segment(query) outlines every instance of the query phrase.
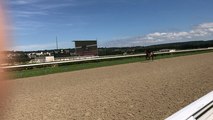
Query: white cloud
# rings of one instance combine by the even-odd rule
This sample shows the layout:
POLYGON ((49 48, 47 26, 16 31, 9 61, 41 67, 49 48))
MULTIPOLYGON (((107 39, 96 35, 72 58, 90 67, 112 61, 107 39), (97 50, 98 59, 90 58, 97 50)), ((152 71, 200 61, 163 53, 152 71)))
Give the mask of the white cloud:
POLYGON ((50 14, 50 10, 54 10, 66 7, 73 6, 74 6, 74 0, 69 0, 57 2, 58 1, 41 0, 8 0, 8 2, 7 2, 10 7, 13 8, 10 12, 9 10, 9 14, 12 14, 12 16, 19 17, 30 17, 34 15, 38 16, 41 15, 46 15, 50 14), (18 7, 22 6, 21 11, 18 7))
POLYGON ((54 9, 67 7, 72 6, 74 5, 71 3, 64 3, 62 4, 39 4, 34 6, 38 8, 38 9, 45 10, 54 9))
POLYGON ((116 39, 106 43, 106 46, 110 47, 110 46, 114 47, 116 46, 120 47, 125 46, 144 46, 156 44, 166 43, 177 42, 181 42, 195 40, 206 40, 213 39, 213 23, 202 23, 204 24, 200 24, 194 27, 189 31, 175 32, 157 32, 148 34, 143 36, 139 36, 129 37, 121 39, 116 39))
POLYGON ((32 21, 18 21, 14 23, 14 25, 15 23, 14 28, 17 28, 13 30, 35 30, 40 29, 45 26, 42 22, 32 21))
POLYGON ((75 4, 74 3, 73 1, 75 0, 67 0, 62 2, 64 3, 60 2, 56 2, 47 0, 9 0, 8 4, 10 5, 17 6, 22 6, 31 7, 32 10, 32 8, 35 9, 39 10, 42 9, 53 9, 58 8, 70 6, 75 4), (39 8, 41 9, 38 9, 39 8))
POLYGON ((31 4, 39 1, 37 0, 12 0, 8 2, 10 3, 8 4, 16 5, 20 5, 31 4))
POLYGON ((38 15, 47 15, 49 14, 45 11, 9 11, 9 14, 13 14, 14 17, 23 17, 27 18, 38 15))
MULTIPOLYGON (((25 45, 15 45, 9 48, 9 50, 24 51, 28 51, 39 50, 43 50, 56 49, 56 44, 54 40, 52 43, 47 43, 43 44, 45 43, 39 44, 25 45)), ((59 47, 60 48, 71 48, 72 46, 70 42, 60 42, 58 43, 59 47)))
POLYGON ((9 49, 11 50, 15 50, 19 51, 19 50, 23 51, 36 50, 42 50, 53 49, 57 48, 55 46, 57 45, 54 44, 36 44, 32 45, 27 45, 13 46, 9 49))

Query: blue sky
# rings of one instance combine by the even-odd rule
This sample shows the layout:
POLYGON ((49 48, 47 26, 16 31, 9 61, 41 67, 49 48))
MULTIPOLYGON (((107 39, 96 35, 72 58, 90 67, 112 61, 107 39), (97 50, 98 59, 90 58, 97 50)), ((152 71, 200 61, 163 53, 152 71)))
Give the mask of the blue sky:
POLYGON ((11 28, 13 32, 13 45, 12 49, 17 50, 27 50, 50 49, 56 49, 55 40, 57 35, 60 48, 73 48, 74 46, 73 40, 90 39, 98 39, 98 44, 103 47, 126 46, 143 46, 163 43, 178 42, 194 40, 206 40, 213 39, 213 14, 212 16, 213 8, 213 0, 7 0, 7 12, 11 19, 11 28))

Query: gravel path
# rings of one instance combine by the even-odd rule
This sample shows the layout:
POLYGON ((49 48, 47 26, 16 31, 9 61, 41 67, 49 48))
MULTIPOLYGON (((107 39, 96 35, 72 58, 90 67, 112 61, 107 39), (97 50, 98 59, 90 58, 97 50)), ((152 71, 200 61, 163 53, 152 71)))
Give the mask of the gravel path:
POLYGON ((193 101, 213 90, 213 53, 205 53, 207 54, 194 55, 153 61, 142 62, 106 67, 70 72, 20 79, 12 80, 8 81, 11 86, 11 95, 7 102, 8 106, 6 110, 7 116, 5 119, 10 120, 113 120, 111 119, 120 120, 126 119, 131 120, 156 120, 163 119, 167 117, 193 101))

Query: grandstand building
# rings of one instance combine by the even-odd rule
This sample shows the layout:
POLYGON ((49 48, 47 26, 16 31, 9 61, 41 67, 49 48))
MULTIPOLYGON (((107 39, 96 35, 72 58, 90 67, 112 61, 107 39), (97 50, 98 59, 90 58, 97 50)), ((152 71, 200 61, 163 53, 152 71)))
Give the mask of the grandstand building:
POLYGON ((76 40, 74 41, 75 43, 75 54, 79 56, 96 56, 98 55, 97 40, 76 40))

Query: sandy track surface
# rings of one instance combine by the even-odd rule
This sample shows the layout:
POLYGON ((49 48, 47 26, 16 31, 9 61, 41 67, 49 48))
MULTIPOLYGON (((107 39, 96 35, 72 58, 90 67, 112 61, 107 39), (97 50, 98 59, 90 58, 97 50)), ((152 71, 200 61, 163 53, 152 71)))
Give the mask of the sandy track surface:
POLYGON ((37 77, 13 80, 8 81, 12 88, 12 95, 8 100, 8 107, 6 110, 7 116, 6 120, 109 120, 113 119, 118 120, 126 119, 133 120, 156 120, 163 119, 202 96, 213 90, 213 53, 204 54, 158 60, 154 61, 133 63, 129 64, 98 68, 71 72, 55 74, 37 77))

